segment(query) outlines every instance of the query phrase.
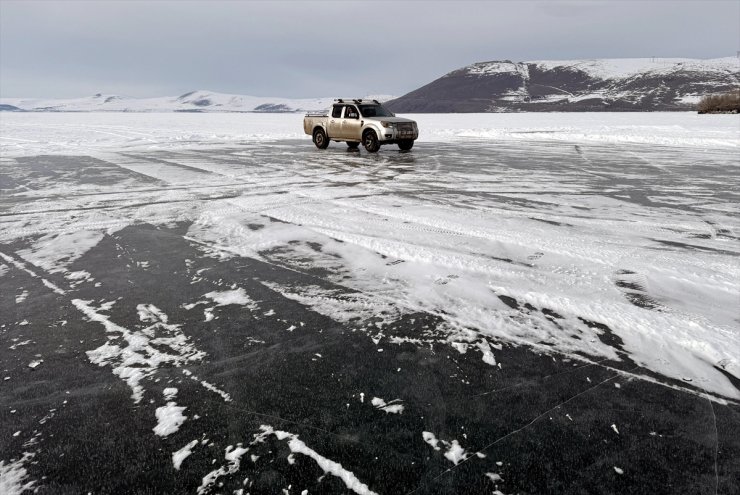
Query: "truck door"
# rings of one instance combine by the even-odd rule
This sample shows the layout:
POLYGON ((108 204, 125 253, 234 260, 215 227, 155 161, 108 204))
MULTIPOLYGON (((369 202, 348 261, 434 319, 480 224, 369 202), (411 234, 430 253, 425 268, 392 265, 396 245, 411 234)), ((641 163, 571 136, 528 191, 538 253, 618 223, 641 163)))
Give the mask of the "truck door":
POLYGON ((352 105, 346 105, 344 112, 344 117, 342 120, 342 128, 341 135, 344 139, 360 141, 361 120, 359 112, 356 106, 352 105))
POLYGON ((327 131, 330 138, 336 138, 341 137, 341 132, 342 112, 344 105, 340 104, 333 104, 332 111, 328 121, 328 127, 327 131))

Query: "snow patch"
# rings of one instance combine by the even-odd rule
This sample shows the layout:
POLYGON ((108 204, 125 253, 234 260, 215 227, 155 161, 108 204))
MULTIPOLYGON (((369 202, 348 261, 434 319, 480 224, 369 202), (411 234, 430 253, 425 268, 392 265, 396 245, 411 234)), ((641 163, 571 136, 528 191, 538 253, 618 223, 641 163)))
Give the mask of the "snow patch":
POLYGON ((224 458, 228 463, 216 470, 212 471, 202 478, 201 485, 197 488, 197 492, 199 495, 203 495, 209 492, 216 485, 219 478, 236 473, 239 470, 241 462, 241 458, 249 449, 239 445, 235 448, 230 444, 225 450, 224 458))
POLYGON ((90 320, 102 324, 108 336, 108 341, 96 349, 87 352, 88 357, 92 363, 101 366, 110 366, 114 374, 125 381, 132 390, 132 398, 137 404, 143 397, 144 389, 142 381, 156 372, 159 367, 165 365, 178 367, 191 363, 201 361, 205 354, 197 349, 182 332, 179 325, 168 324, 166 315, 153 305, 137 305, 139 315, 152 324, 139 331, 133 331, 116 324, 108 317, 92 306, 92 302, 73 298, 72 303, 90 320))
POLYGON ((192 449, 199 443, 197 439, 192 441, 186 445, 182 448, 172 454, 173 465, 176 470, 180 470, 182 463, 186 458, 192 454, 192 449))
POLYGON ((431 432, 425 431, 421 433, 425 442, 436 451, 441 450, 440 443, 444 446, 446 450, 443 455, 451 462, 456 465, 474 455, 480 458, 485 458, 485 455, 479 452, 472 454, 468 453, 460 444, 456 438, 449 442, 438 438, 431 432))
POLYGON ((25 491, 33 489, 35 481, 25 481, 28 476, 27 469, 23 466, 34 457, 34 454, 26 452, 20 459, 6 463, 5 461, 0 461, 0 494, 7 495, 19 495, 25 491))
POLYGON ((484 474, 493 482, 496 483, 502 482, 503 480, 501 476, 497 473, 488 472, 484 474))
POLYGON ((273 434, 279 440, 288 440, 288 446, 291 452, 304 455, 314 460, 324 472, 332 475, 342 480, 348 489, 359 495, 378 495, 365 484, 360 481, 352 472, 347 470, 340 464, 324 457, 306 445, 303 441, 299 440, 298 435, 283 431, 275 430, 270 426, 263 424, 260 428, 263 432, 255 436, 255 441, 259 441, 273 434))
POLYGON ((86 230, 80 230, 75 232, 56 234, 47 234, 32 243, 32 247, 16 252, 20 257, 38 267, 50 273, 56 273, 65 271, 67 266, 76 260, 100 242, 104 236, 101 232, 86 230))
POLYGON ((243 288, 237 288, 237 289, 225 291, 213 291, 206 294, 204 296, 215 302, 219 306, 233 305, 232 304, 245 306, 252 310, 258 310, 257 303, 248 296, 243 288))
POLYGON ((23 290, 23 292, 15 296, 15 302, 16 304, 20 304, 25 301, 28 295, 29 294, 27 290, 23 290))
POLYGON ((375 409, 381 410, 387 413, 397 414, 401 414, 404 410, 404 406, 401 404, 397 404, 401 399, 395 399, 387 403, 381 398, 375 397, 371 400, 371 404, 377 408, 375 409))
POLYGON ((164 406, 158 407, 155 413, 158 423, 153 429, 155 434, 164 437, 176 432, 188 417, 182 414, 186 407, 177 406, 175 402, 169 402, 164 406))
POLYGON ((439 444, 439 440, 436 437, 432 432, 424 431, 423 430, 422 435, 422 436, 425 442, 431 446, 434 450, 440 450, 439 444))

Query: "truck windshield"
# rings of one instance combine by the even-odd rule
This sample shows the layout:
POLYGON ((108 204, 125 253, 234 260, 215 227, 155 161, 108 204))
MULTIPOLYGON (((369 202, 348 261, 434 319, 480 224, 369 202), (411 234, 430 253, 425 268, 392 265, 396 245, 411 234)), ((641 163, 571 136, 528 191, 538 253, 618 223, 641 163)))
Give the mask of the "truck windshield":
POLYGON ((372 104, 374 105, 359 105, 360 112, 361 112, 363 117, 394 117, 395 115, 381 105, 372 104))

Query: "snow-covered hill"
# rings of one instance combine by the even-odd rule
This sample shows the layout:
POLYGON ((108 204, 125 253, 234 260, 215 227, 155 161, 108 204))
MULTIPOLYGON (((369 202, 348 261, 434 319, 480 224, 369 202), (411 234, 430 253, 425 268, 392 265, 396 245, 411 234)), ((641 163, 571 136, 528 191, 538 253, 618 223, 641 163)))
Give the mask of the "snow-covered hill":
POLYGON ((611 110, 617 111, 682 110, 692 109, 702 96, 740 88, 740 59, 733 57, 712 59, 605 59, 557 61, 543 60, 523 62, 497 61, 477 63, 452 72, 390 103, 392 109, 399 112, 484 112, 507 111, 588 111, 611 110))
MULTIPOLYGON (((331 104, 333 98, 296 99, 263 97, 227 94, 198 90, 175 97, 143 98, 134 98, 115 95, 97 94, 93 96, 74 99, 28 99, 8 98, 0 99, 0 104, 26 111, 69 111, 73 112, 86 111, 147 112, 259 112, 272 113, 299 112, 325 109, 331 104)), ((392 99, 392 96, 383 95, 371 97, 385 100, 392 99)))

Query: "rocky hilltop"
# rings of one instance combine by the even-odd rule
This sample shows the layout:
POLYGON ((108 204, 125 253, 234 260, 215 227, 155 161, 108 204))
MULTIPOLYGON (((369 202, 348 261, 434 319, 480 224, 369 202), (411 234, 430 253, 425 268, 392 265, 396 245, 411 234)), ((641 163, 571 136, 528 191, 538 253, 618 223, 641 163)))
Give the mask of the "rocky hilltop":
POLYGON ((477 63, 454 71, 387 104, 392 110, 399 113, 557 111, 658 111, 693 110, 700 98, 708 94, 721 93, 740 88, 740 59, 732 57, 705 60, 693 59, 605 59, 558 61, 531 61, 527 62, 495 61, 477 63))

